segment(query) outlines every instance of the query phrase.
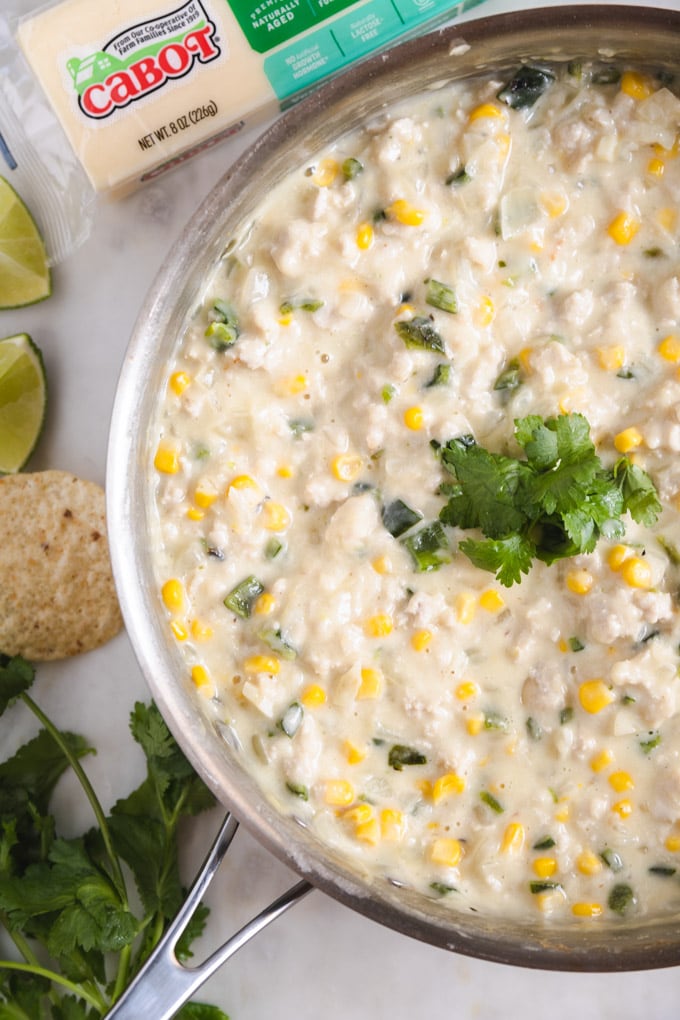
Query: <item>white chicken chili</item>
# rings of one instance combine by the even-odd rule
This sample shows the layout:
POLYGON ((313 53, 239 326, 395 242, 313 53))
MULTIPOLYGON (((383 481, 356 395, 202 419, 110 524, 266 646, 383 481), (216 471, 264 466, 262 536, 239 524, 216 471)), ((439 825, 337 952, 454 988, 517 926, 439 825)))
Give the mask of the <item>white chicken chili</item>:
POLYGON ((632 68, 572 63, 452 83, 391 108, 287 176, 229 245, 175 354, 154 435, 155 564, 168 624, 208 714, 227 728, 273 804, 312 826, 321 839, 371 871, 463 909, 574 919, 586 923, 680 909, 680 622, 677 602, 680 556, 680 224, 680 102, 666 78, 632 68))

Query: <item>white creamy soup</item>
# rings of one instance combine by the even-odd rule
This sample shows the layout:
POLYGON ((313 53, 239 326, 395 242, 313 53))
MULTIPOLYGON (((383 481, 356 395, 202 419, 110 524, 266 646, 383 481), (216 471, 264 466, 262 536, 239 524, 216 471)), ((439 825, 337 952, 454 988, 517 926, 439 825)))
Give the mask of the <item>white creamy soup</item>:
POLYGON ((170 630, 209 713, 232 731, 246 761, 273 802, 365 868, 457 907, 592 922, 680 909, 680 570, 680 224, 680 103, 666 79, 634 69, 583 64, 448 85, 393 108, 290 174, 228 247, 179 346, 157 416, 154 456, 157 579, 170 630))

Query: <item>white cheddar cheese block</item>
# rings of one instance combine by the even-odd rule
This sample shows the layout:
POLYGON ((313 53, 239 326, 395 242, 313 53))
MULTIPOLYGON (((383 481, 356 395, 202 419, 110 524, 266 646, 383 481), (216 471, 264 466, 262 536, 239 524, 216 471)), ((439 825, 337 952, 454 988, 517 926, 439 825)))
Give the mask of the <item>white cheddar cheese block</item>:
POLYGON ((257 120, 264 120, 314 84, 397 39, 447 19, 483 0, 462 0, 451 7, 446 0, 281 0, 188 0, 177 6, 176 0, 64 0, 21 21, 17 34, 21 49, 50 102, 96 191, 120 195, 257 120))

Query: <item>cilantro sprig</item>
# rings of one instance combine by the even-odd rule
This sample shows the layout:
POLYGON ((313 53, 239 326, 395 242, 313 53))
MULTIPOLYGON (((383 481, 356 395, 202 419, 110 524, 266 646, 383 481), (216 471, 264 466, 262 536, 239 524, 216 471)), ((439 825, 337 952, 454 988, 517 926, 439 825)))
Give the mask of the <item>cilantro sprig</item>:
POLYGON ((509 587, 529 571, 535 558, 549 564, 563 558, 593 551, 599 538, 618 539, 626 532, 622 515, 628 513, 638 523, 651 527, 662 509, 651 478, 639 467, 623 456, 609 469, 602 464, 591 439, 589 422, 583 415, 575 413, 544 419, 534 414, 515 421, 515 438, 525 455, 525 460, 492 452, 478 445, 471 436, 456 437, 437 449, 442 463, 455 480, 441 487, 448 500, 438 516, 444 524, 464 529, 480 529, 484 539, 466 538, 458 547, 476 566, 494 573, 501 584, 509 587))
MULTIPOLYGON (((0 766, 0 922, 14 942, 20 960, 0 960, 0 1016, 20 1020, 89 1020, 104 1016, 153 950, 185 896, 178 868, 177 830, 181 819, 209 809, 215 801, 175 742, 155 705, 135 704, 130 721, 131 734, 145 754, 148 775, 139 787, 105 813, 80 761, 95 750, 81 735, 59 730, 28 693, 35 676, 35 668, 23 659, 0 654, 0 714, 20 700, 42 724, 39 732, 0 766), (97 824, 77 839, 59 836, 58 821, 50 811, 50 801, 59 778, 71 768, 90 804, 97 824), (135 903, 131 902, 124 865, 128 868, 136 888, 135 903)), ((191 958, 191 943, 204 930, 208 909, 200 905, 176 948, 179 960, 191 958)), ((191 1002, 177 1014, 185 1020, 228 1020, 219 1008, 191 1002)))

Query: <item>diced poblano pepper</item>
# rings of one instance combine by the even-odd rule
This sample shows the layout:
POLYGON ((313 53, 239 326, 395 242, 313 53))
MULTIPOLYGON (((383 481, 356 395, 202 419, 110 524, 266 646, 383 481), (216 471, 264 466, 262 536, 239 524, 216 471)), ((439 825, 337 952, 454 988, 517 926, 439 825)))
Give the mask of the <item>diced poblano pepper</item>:
POLYGON ((422 514, 418 511, 412 509, 400 499, 397 499, 383 507, 382 514, 382 522, 385 527, 393 537, 398 538, 402 535, 422 519, 422 514))
POLYGON ((388 755, 388 764, 395 770, 400 771, 406 766, 422 765, 427 763, 427 757, 421 752, 416 749, 405 745, 398 744, 392 746, 388 755))
POLYGON ((242 581, 224 598, 224 606, 245 620, 251 616, 254 604, 258 597, 264 592, 265 588, 261 581, 252 574, 242 581))
POLYGON ((545 69, 532 66, 522 66, 497 94, 497 98, 513 109, 518 110, 531 108, 555 79, 555 75, 545 69))
POLYGON ((231 305, 226 301, 219 299, 213 303, 211 314, 211 320, 205 332, 205 336, 209 339, 212 347, 218 351, 223 351, 234 345, 240 336, 240 326, 238 318, 231 305))
POLYGON ((416 348, 434 351, 443 354, 444 350, 444 343, 441 336, 434 327, 431 320, 424 316, 417 316, 410 320, 399 320, 395 322, 395 330, 408 348, 416 348))
POLYGON ((457 313, 458 309, 458 305, 456 295, 454 289, 449 285, 440 281, 431 278, 426 281, 427 285, 426 301, 430 305, 446 312, 453 314, 457 313))

